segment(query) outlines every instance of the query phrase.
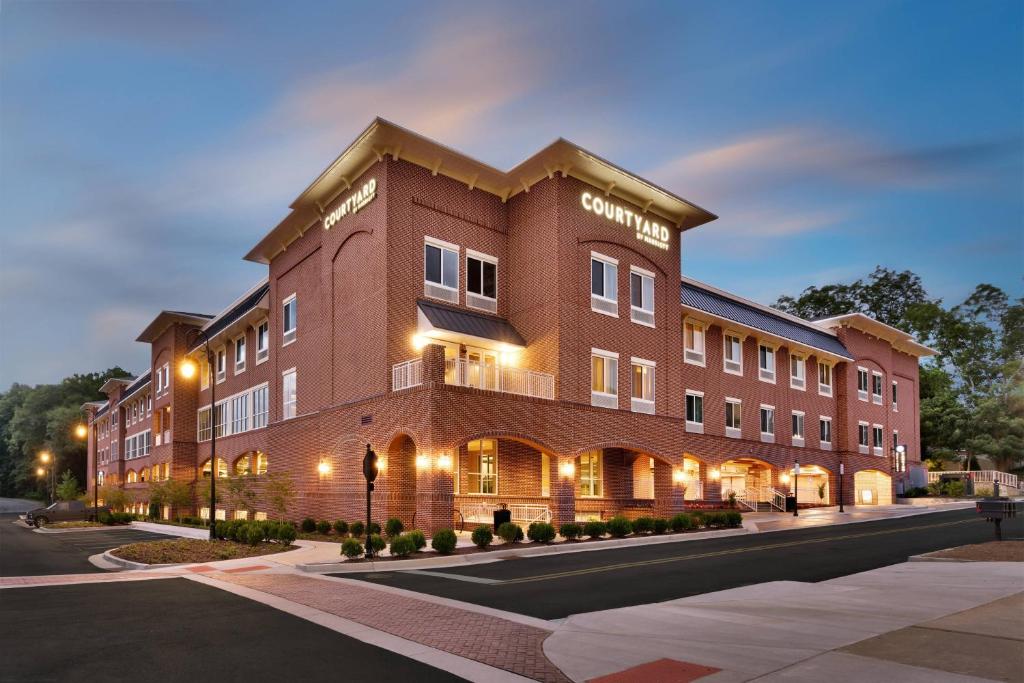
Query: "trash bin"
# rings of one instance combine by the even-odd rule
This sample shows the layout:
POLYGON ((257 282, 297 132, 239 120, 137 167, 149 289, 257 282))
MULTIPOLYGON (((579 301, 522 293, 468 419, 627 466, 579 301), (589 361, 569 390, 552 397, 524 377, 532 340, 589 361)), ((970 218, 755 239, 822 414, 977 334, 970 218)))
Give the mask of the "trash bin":
POLYGON ((785 508, 786 512, 792 512, 796 509, 797 503, 795 495, 787 495, 785 501, 785 508))
POLYGON ((504 507, 493 512, 494 528, 495 534, 502 523, 511 522, 511 511, 504 507))

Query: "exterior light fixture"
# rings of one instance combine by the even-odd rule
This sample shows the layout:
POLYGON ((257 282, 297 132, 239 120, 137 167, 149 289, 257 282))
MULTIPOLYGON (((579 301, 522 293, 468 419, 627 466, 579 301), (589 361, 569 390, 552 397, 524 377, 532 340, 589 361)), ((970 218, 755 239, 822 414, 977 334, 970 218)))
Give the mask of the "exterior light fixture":
POLYGON ((88 429, 86 425, 79 423, 75 428, 75 434, 77 438, 82 439, 86 438, 88 434, 88 429))
POLYGON ((443 470, 450 470, 452 465, 452 459, 450 455, 446 453, 443 453, 438 456, 438 467, 443 470))
POLYGON ((428 456, 424 454, 417 455, 415 460, 417 469, 425 469, 429 467, 430 461, 428 456))
POLYGON ((673 482, 676 484, 682 484, 685 480, 685 474, 683 470, 678 468, 673 470, 673 482))
POLYGON ((574 476, 575 472, 575 465, 572 461, 567 461, 560 464, 559 470, 562 476, 566 478, 570 478, 574 476))
POLYGON ((414 334, 412 337, 412 344, 415 350, 420 351, 426 346, 428 342, 428 338, 422 335, 418 334, 414 334))
POLYGON ((331 468, 329 463, 325 460, 321 460, 318 465, 317 469, 320 475, 325 476, 331 472, 331 468))
POLYGON ((179 364, 179 372, 182 377, 186 379, 190 379, 197 375, 198 371, 198 365, 192 358, 186 358, 179 364))
POLYGON ((40 467, 36 469, 36 474, 41 477, 45 475, 45 471, 44 468, 40 467))
POLYGON ((712 480, 718 480, 721 478, 721 474, 720 470, 716 469, 712 469, 709 474, 712 480))
POLYGON ((780 482, 784 484, 789 484, 791 480, 791 476, 787 473, 783 473, 780 477, 780 482))
POLYGON ((39 453, 40 462, 46 463, 50 462, 51 454, 47 451, 43 451, 39 453))

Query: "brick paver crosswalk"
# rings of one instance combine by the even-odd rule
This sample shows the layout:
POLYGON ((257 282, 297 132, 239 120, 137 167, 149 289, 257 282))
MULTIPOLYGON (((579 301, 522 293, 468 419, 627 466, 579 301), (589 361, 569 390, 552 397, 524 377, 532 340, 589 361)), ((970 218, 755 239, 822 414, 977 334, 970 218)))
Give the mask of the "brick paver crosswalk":
POLYGON ((565 683, 569 680, 546 658, 542 650, 542 643, 550 632, 543 629, 506 620, 498 617, 418 599, 373 588, 288 574, 220 574, 217 579, 253 589, 321 610, 402 638, 536 680, 553 683, 565 683))

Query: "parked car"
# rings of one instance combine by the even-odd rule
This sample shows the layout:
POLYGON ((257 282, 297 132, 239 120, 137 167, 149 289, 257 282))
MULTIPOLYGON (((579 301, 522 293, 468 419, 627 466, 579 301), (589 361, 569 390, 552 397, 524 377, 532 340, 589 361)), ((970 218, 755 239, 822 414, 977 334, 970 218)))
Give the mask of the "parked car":
POLYGON ((27 524, 34 524, 37 528, 51 522, 72 521, 95 521, 100 513, 109 512, 110 508, 106 506, 95 507, 87 506, 81 501, 58 501, 47 507, 37 508, 26 513, 25 520, 27 524))

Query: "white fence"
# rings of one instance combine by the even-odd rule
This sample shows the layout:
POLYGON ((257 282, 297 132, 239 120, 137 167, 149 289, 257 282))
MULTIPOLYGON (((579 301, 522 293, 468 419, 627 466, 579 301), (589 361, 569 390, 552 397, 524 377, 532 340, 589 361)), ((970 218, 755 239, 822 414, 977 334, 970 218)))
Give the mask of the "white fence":
POLYGON ((414 359, 394 365, 392 371, 392 387, 393 391, 397 391, 420 385, 423 380, 423 376, 422 359, 414 359))
POLYGON ((446 360, 445 382, 451 384, 461 386, 548 399, 554 399, 554 376, 550 374, 519 368, 484 363, 458 358, 446 360))
POLYGON ((928 472, 928 483, 940 481, 942 475, 970 476, 975 483, 992 483, 997 482, 1002 486, 1007 486, 1019 488, 1019 479, 1017 475, 994 470, 980 470, 976 471, 934 471, 928 472))

